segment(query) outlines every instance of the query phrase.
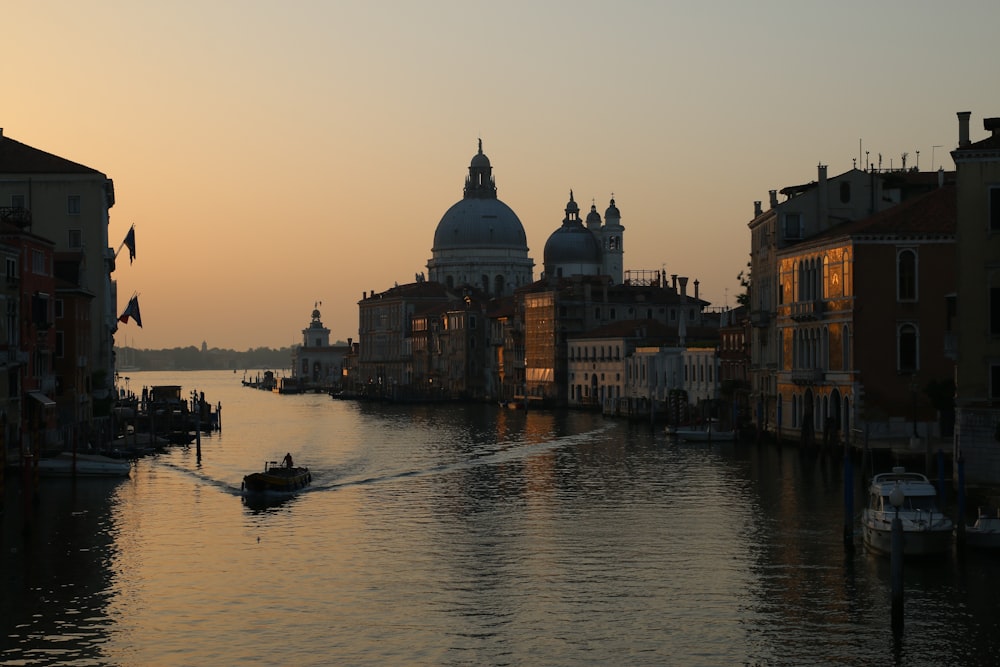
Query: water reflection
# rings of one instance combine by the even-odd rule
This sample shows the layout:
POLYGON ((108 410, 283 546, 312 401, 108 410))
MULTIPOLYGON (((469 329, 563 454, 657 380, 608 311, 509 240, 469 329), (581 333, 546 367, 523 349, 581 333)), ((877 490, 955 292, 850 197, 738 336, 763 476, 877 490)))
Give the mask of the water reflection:
POLYGON ((976 555, 906 569, 906 627, 898 638, 890 630, 887 560, 844 549, 841 461, 782 448, 672 442, 649 428, 581 413, 500 410, 493 406, 383 406, 210 386, 211 375, 198 374, 198 387, 226 406, 226 430, 204 440, 202 460, 181 447, 139 463, 130 481, 44 489, 38 512, 48 512, 45 527, 22 536, 20 505, 4 514, 4 650, 0 661, 27 664, 189 665, 194 664, 761 664, 975 664, 998 650, 997 559, 976 555), (238 490, 243 476, 289 451, 316 474, 310 488, 260 507, 249 504, 238 490), (281 656, 259 654, 258 646, 282 646, 281 656))
POLYGON ((5 488, 2 541, 4 584, 4 594, 0 600, 0 617, 14 624, 5 628, 0 643, 0 662, 16 665, 19 658, 33 665, 64 664, 103 665, 102 646, 108 639, 111 625, 107 615, 107 605, 112 574, 109 566, 117 549, 109 534, 108 517, 115 502, 117 487, 130 484, 130 480, 39 480, 36 497, 21 494, 22 486, 9 478, 5 488))

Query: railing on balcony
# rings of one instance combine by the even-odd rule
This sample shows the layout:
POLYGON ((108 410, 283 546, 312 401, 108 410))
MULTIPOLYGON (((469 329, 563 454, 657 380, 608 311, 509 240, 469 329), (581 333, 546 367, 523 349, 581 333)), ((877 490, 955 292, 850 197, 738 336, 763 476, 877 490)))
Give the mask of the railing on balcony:
POLYGON ((800 321, 814 320, 820 317, 824 311, 824 301, 818 300, 801 301, 790 304, 790 315, 793 320, 800 321))
POLYGON ((802 385, 811 384, 816 384, 823 381, 824 371, 821 369, 795 369, 791 371, 791 379, 793 383, 802 385))
POLYGON ((13 224, 21 228, 30 227, 32 220, 31 211, 23 207, 14 207, 9 206, 5 207, 0 207, 0 221, 13 224))

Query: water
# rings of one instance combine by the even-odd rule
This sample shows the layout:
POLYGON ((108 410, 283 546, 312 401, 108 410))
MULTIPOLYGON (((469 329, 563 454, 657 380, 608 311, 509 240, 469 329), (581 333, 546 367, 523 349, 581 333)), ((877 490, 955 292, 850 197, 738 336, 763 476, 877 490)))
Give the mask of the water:
POLYGON ((978 554, 906 567, 906 626, 901 636, 891 630, 888 562, 859 549, 846 554, 842 542, 842 462, 785 448, 670 442, 648 428, 581 413, 516 412, 489 406, 387 406, 335 401, 324 395, 282 396, 241 387, 240 376, 223 372, 155 373, 131 373, 130 385, 179 384, 222 403, 222 432, 203 438, 201 463, 193 446, 139 461, 130 480, 43 480, 29 526, 18 480, 7 477, 3 520, 0 664, 7 665, 817 665, 992 665, 1000 653, 999 559, 978 554), (311 488, 272 507, 246 504, 240 494, 241 477, 288 452, 315 473, 311 488))

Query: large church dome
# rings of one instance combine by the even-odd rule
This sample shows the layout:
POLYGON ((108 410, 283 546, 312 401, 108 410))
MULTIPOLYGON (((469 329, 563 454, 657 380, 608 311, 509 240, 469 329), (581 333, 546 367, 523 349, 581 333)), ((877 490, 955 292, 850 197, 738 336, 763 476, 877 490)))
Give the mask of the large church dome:
POLYGON ((469 285, 479 287, 493 296, 512 295, 513 289, 531 283, 533 262, 528 256, 527 240, 523 225, 513 210, 498 198, 490 161, 483 152, 481 139, 477 153, 471 160, 462 199, 448 209, 439 222, 435 231, 431 258, 428 263, 430 279, 454 287, 469 285))
POLYGON ((499 199, 484 199, 473 198, 461 200, 448 209, 437 226, 434 237, 432 252, 449 249, 489 247, 494 248, 527 249, 526 235, 522 224, 512 209, 499 199))

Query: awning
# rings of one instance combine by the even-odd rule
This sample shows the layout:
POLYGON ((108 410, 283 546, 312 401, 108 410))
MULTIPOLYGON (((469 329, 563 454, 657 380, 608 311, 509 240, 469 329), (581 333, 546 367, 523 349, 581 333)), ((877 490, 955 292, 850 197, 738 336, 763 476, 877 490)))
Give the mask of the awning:
POLYGON ((52 407, 56 406, 56 402, 51 399, 43 393, 39 391, 29 391, 28 394, 33 398, 41 403, 45 407, 52 407))

